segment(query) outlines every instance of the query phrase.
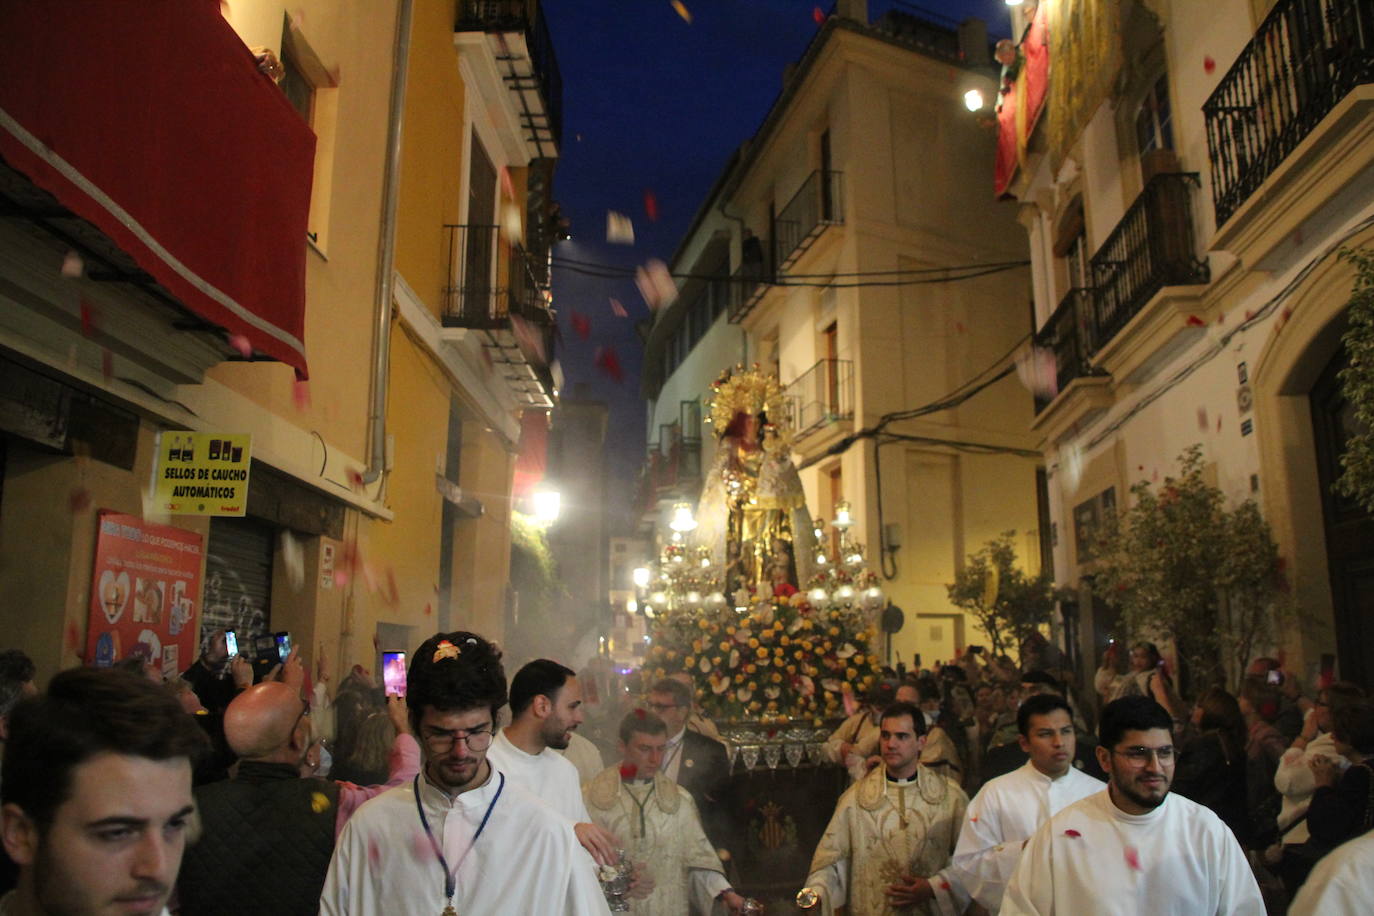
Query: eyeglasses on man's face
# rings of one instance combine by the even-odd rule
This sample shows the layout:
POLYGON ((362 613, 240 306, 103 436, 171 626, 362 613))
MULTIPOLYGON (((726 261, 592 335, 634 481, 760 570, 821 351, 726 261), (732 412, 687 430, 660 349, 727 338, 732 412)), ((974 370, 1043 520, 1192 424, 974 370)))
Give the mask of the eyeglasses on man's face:
POLYGON ((459 740, 463 740, 470 751, 481 751, 487 749, 493 738, 493 730, 491 725, 476 729, 443 730, 428 728, 423 729, 423 739, 431 751, 441 754, 450 752, 459 740))
POLYGON ((678 708, 680 704, 670 703, 648 702, 647 707, 656 714, 661 715, 665 712, 678 708))
POLYGON ((1154 758, 1160 765, 1168 765, 1174 761, 1176 752, 1174 747, 1167 745, 1153 748, 1142 746, 1133 746, 1120 749, 1113 749, 1112 753, 1125 758, 1132 767, 1144 767, 1154 758))

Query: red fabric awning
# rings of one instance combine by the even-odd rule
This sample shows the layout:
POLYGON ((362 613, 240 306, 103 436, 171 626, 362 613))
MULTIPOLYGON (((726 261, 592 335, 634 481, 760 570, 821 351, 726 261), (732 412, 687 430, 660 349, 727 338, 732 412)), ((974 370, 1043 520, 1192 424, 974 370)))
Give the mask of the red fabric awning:
POLYGON ((1002 106, 998 114, 998 135, 995 166, 994 187, 997 197, 1004 196, 1024 158, 1029 139, 1042 112, 1048 86, 1049 72, 1049 53, 1046 4, 1041 3, 1019 46, 1020 70, 1012 87, 1001 96, 1002 106))
POLYGON ((233 334, 244 335, 255 350, 306 373, 304 326, 306 237, 316 137, 269 78, 260 73, 249 50, 221 15, 219 0, 139 0, 135 2, 91 2, 87 0, 0 0, 0 32, 6 45, 0 57, 0 156, 73 212, 100 228, 190 311, 233 334))

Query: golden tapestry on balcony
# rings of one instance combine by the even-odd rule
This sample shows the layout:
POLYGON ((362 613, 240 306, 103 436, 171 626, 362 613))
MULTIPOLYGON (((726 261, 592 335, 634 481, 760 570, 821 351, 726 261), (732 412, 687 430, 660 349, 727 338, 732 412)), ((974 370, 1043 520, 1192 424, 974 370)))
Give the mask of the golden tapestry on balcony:
POLYGON ((1049 7, 1050 59, 1053 63, 1050 79, 1048 137, 1051 166, 1056 172, 1098 107, 1109 95, 1122 65, 1120 0, 1047 0, 1049 7))

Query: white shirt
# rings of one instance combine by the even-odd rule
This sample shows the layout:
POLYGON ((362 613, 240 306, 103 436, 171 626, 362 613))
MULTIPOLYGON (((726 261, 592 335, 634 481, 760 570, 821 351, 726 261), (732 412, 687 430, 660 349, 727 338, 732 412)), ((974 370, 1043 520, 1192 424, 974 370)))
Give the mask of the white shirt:
POLYGON ((997 913, 1006 887, 1021 856, 1023 841, 1028 840, 1045 821, 1069 805, 1105 789, 1102 782, 1072 767, 1059 779, 1052 779, 1041 772, 1028 760, 1023 766, 986 783, 969 804, 951 864, 953 872, 969 894, 992 913, 997 913))
POLYGON ((666 777, 674 782, 679 782, 678 777, 681 767, 684 740, 687 729, 685 725, 676 735, 668 739, 665 745, 662 762, 660 770, 666 777))
POLYGON ((1374 831, 1341 845, 1320 860, 1294 899, 1288 912, 1290 916, 1349 916, 1349 914, 1374 913, 1374 865, 1374 831))
POLYGON ((531 755, 515 746, 508 738, 504 728, 493 741, 487 753, 487 758, 493 766, 507 774, 509 778, 573 823, 585 823, 590 821, 581 792, 581 781, 576 767, 552 748, 545 747, 539 754, 531 755))
POLYGON ((1001 916, 1028 914, 1100 914, 1104 916, 1265 916, 1265 909, 1256 880, 1233 833, 1212 811, 1176 794, 1169 794, 1155 810, 1143 815, 1130 815, 1118 809, 1105 789, 1065 808, 1038 829, 1024 850, 1003 898, 1001 916))
MULTIPOLYGON (((571 824, 508 777, 502 788, 499 770, 493 769, 485 785, 452 798, 420 776, 420 797, 431 832, 456 875, 453 905, 464 916, 526 916, 530 914, 566 914, 570 916, 600 916, 610 913, 590 859, 575 838, 571 824), (485 817, 487 826, 477 834, 485 817)), ((413 782, 391 789, 364 804, 347 823, 336 844, 321 897, 320 916, 436 916, 446 907, 444 872, 420 823, 413 782)))
POLYGON ((577 770, 579 781, 584 784, 595 778, 605 768, 600 752, 593 742, 573 732, 570 736, 568 747, 558 752, 573 764, 577 770))

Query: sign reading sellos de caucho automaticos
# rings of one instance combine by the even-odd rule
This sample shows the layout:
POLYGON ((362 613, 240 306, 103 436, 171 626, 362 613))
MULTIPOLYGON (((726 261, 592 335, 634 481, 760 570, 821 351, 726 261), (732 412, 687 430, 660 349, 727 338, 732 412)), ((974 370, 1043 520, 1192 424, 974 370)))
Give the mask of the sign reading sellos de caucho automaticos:
POLYGON ((170 514, 208 516, 244 516, 248 498, 251 434, 202 433, 178 431, 165 431, 160 434, 154 496, 157 506, 170 514))

